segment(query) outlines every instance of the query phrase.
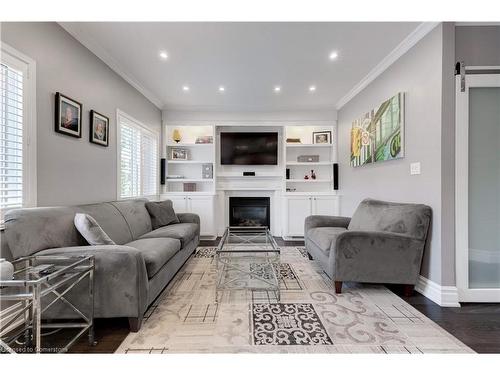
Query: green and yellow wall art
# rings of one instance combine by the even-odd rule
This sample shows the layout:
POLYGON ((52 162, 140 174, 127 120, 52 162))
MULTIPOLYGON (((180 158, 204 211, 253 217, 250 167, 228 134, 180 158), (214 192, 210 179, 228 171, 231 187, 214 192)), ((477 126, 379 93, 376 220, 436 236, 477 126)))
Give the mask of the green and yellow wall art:
POLYGON ((351 166, 356 167, 372 163, 396 159, 404 157, 404 93, 400 92, 353 122, 351 132, 351 166))

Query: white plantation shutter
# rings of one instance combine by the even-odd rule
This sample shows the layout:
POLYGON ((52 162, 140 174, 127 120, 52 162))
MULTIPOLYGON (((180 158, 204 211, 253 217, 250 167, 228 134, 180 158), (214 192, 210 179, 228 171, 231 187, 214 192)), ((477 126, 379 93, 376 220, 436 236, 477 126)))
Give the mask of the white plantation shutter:
POLYGON ((23 105, 24 101, 23 84, 23 72, 15 69, 7 65, 2 62, 0 73, 0 208, 2 213, 11 208, 22 207, 24 202, 23 191, 23 150, 25 142, 23 135, 23 105))
POLYGON ((142 164, 143 169, 142 190, 142 195, 146 196, 157 195, 157 186, 158 176, 157 172, 158 168, 157 140, 152 134, 143 133, 141 136, 142 164))
POLYGON ((128 117, 120 114, 118 117, 119 135, 119 148, 120 176, 119 197, 123 199, 128 198, 144 196, 153 196, 158 194, 158 136, 143 127, 128 117))

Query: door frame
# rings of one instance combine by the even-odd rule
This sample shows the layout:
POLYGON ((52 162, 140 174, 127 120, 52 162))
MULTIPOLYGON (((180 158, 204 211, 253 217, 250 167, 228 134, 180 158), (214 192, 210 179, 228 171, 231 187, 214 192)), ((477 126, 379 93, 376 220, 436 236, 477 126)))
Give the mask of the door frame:
MULTIPOLYGON (((468 199, 469 161, 469 89, 476 87, 500 87, 500 74, 465 74, 465 91, 461 87, 461 75, 456 76, 456 108, 455 169, 455 228, 456 250, 456 279, 459 301, 464 302, 500 302, 500 288, 485 288, 469 289, 469 238, 468 227, 469 203, 468 199)), ((481 70, 473 66, 470 70, 481 70)), ((500 70, 500 66, 495 68, 500 70)))

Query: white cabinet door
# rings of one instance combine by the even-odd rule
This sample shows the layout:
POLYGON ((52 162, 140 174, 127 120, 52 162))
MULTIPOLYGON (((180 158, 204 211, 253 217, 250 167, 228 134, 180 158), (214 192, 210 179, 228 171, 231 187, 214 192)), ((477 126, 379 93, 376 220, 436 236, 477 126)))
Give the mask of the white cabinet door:
POLYGON ((311 205, 312 199, 308 196, 299 196, 297 197, 285 197, 286 212, 286 216, 285 220, 286 224, 286 236, 304 236, 304 224, 305 218, 311 214, 311 205))
POLYGON ((214 210, 214 201, 213 196, 187 196, 188 204, 188 211, 197 214, 200 218, 200 229, 201 235, 208 236, 214 236, 216 227, 215 223, 214 210))
POLYGON ((187 197, 185 196, 170 196, 166 199, 170 199, 172 202, 174 211, 177 213, 184 213, 189 212, 188 210, 187 201, 187 197))
POLYGON ((339 212, 338 196, 312 196, 312 213, 315 215, 321 215, 338 216, 339 212))

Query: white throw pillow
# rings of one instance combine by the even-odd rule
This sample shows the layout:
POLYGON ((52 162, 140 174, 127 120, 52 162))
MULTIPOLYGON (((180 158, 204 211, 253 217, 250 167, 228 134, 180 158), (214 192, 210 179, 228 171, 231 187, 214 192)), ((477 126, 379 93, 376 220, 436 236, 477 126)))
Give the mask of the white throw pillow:
POLYGON ((80 233, 87 241, 91 245, 115 245, 115 244, 99 225, 95 219, 90 215, 81 213, 77 213, 74 218, 74 222, 75 226, 80 233))

